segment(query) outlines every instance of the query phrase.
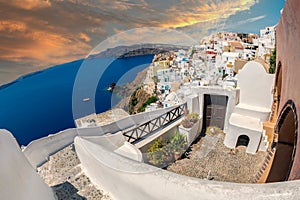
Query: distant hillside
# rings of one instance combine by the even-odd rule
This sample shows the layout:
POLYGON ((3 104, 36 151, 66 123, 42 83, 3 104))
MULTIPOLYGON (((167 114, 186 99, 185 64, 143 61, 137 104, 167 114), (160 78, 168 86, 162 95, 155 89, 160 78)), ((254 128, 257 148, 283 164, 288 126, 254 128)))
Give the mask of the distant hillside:
POLYGON ((182 46, 166 44, 139 44, 141 45, 124 46, 120 46, 112 48, 109 48, 105 51, 98 54, 94 54, 89 56, 89 58, 95 58, 112 57, 121 58, 137 56, 144 55, 153 54, 164 53, 170 51, 176 51, 180 49, 188 50, 189 46, 182 46))

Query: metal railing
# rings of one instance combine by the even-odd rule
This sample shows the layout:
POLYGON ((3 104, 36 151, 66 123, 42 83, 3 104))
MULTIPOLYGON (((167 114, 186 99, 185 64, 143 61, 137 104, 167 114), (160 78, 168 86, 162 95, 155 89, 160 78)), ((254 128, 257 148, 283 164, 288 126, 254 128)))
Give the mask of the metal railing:
POLYGON ((151 120, 144 123, 143 123, 137 127, 127 130, 122 134, 127 138, 127 141, 133 143, 143 138, 148 135, 152 134, 153 132, 163 128, 180 118, 184 115, 184 111, 186 107, 186 104, 181 104, 181 105, 151 120))

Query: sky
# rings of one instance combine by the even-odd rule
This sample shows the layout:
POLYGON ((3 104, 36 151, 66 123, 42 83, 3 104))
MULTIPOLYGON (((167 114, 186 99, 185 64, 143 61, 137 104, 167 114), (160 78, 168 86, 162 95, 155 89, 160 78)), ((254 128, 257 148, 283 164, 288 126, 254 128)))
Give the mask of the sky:
MULTIPOLYGON (((280 17, 280 10, 284 7, 285 0, 124 0, 120 1, 108 0, 0 0, 0 84, 13 80, 24 74, 85 57, 98 44, 116 34, 133 29, 138 32, 141 28, 145 28, 143 34, 153 27, 158 29, 169 29, 181 32, 190 36, 198 42, 205 36, 217 31, 232 31, 258 33, 260 28, 277 24, 280 17)), ((131 37, 132 32, 126 36, 131 37)))

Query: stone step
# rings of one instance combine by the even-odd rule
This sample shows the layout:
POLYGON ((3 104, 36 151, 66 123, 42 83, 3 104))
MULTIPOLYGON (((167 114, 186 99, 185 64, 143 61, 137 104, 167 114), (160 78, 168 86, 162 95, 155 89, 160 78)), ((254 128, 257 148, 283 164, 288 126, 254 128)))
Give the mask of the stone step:
POLYGON ((261 120, 258 118, 251 117, 243 115, 236 113, 232 113, 231 117, 230 115, 229 123, 234 126, 255 131, 262 133, 263 128, 261 120))
POLYGON ((262 120, 262 121, 266 121, 268 119, 271 112, 271 109, 267 108, 253 106, 245 104, 240 103, 235 107, 235 111, 234 112, 239 114, 242 115, 252 117, 258 118, 262 120))
POLYGON ((49 161, 37 169, 39 174, 45 181, 48 185, 52 187, 57 196, 57 200, 70 200, 68 199, 89 200, 100 199, 110 200, 111 198, 100 189, 96 188, 91 182, 87 176, 82 171, 80 162, 76 154, 73 144, 50 156, 49 161))

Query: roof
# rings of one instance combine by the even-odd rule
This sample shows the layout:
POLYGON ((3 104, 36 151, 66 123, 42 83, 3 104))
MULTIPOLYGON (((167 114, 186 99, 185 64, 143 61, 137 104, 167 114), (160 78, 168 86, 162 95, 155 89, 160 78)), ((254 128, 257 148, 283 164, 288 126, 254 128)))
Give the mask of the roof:
POLYGON ((241 42, 229 42, 229 44, 233 47, 235 47, 235 49, 244 49, 244 48, 241 42))

